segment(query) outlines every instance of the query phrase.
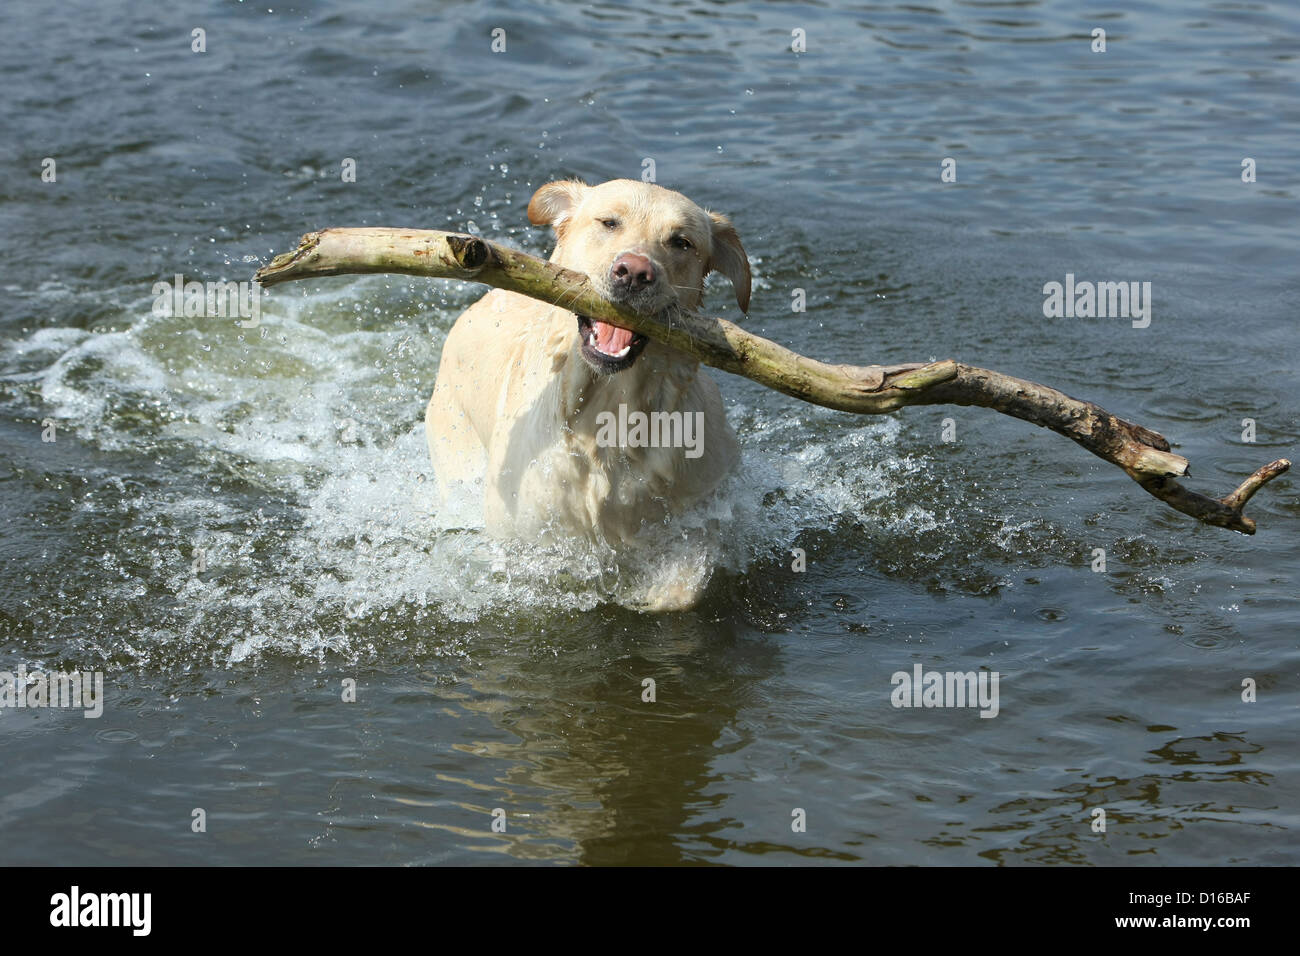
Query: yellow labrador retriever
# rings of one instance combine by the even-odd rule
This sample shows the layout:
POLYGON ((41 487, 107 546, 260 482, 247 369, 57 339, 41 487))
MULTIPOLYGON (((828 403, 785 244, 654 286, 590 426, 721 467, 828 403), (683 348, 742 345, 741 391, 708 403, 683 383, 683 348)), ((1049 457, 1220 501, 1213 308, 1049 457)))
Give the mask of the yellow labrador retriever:
MULTIPOLYGON (((459 316, 444 345, 435 388, 425 416, 427 436, 442 500, 458 492, 481 496, 486 529, 495 536, 539 540, 557 536, 580 537, 621 550, 638 548, 637 536, 645 527, 663 522, 715 489, 736 463, 738 450, 716 386, 692 357, 631 331, 517 294, 494 289, 459 316)), ((593 186, 569 179, 538 188, 527 209, 532 224, 553 226, 558 241, 550 261, 586 274, 605 297, 651 315, 674 301, 691 310, 700 307, 705 276, 714 270, 731 280, 741 311, 747 311, 752 280, 747 256, 730 221, 667 189, 638 181, 616 180, 593 186)), ((658 611, 691 606, 698 599, 708 575, 669 574, 635 603, 658 611)))

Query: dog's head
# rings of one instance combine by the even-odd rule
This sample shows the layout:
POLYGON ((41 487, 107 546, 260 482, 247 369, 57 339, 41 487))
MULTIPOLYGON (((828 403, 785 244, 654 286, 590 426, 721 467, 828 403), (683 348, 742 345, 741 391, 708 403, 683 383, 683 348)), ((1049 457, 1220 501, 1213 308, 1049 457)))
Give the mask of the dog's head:
MULTIPOLYGON (((745 252, 733 226, 725 217, 702 209, 681 194, 655 185, 632 180, 614 180, 593 187, 576 180, 550 182, 537 190, 528 207, 529 220, 536 225, 552 225, 558 238, 552 261, 589 276, 596 290, 608 299, 650 315, 674 303, 691 310, 699 308, 705 276, 714 270, 731 280, 741 312, 747 312, 752 278, 745 252)), ((613 373, 633 366, 649 339, 617 326, 578 315, 579 351, 586 362, 598 372, 613 373)))

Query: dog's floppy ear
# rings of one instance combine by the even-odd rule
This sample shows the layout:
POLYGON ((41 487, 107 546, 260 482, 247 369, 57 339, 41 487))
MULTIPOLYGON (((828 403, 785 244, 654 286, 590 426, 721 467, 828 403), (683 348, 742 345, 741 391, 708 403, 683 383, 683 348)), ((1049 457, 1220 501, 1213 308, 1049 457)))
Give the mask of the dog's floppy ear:
POLYGON ((733 285, 737 302, 742 312, 747 314, 751 291, 751 273, 746 252, 733 225, 725 216, 710 212, 712 223, 712 252, 706 267, 706 273, 716 271, 728 278, 733 285))
POLYGON ((580 180, 572 179, 549 182, 537 190, 530 201, 527 212, 530 222, 536 225, 552 225, 558 236, 562 236, 568 220, 581 199, 582 195, 589 187, 580 180))

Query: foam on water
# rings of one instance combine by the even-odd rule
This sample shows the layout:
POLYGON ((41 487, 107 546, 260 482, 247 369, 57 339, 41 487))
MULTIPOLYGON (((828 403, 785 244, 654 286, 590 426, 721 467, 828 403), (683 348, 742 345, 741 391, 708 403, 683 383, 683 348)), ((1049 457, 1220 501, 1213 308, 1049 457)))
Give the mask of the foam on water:
POLYGON ((434 633, 454 647, 457 623, 490 618, 511 625, 547 614, 585 611, 639 592, 667 560, 705 580, 718 567, 741 573, 755 561, 783 554, 799 533, 847 519, 914 533, 937 527, 938 518, 918 504, 894 505, 892 490, 921 465, 893 451, 901 426, 888 418, 853 427, 774 397, 772 408, 733 406, 729 414, 742 440, 743 466, 719 492, 673 525, 648 531, 642 562, 579 542, 548 547, 490 539, 473 504, 438 510, 422 422, 441 342, 461 305, 388 324, 387 308, 358 306, 392 299, 378 280, 363 280, 330 292, 317 290, 264 305, 261 328, 241 331, 233 321, 154 315, 145 300, 132 306, 133 319, 114 332, 43 329, 7 348, 6 377, 22 382, 34 409, 84 444, 145 459, 155 479, 145 491, 107 476, 124 495, 120 507, 149 532, 142 540, 124 532, 100 560, 121 600, 140 604, 138 629, 100 650, 132 658, 202 659, 233 664, 266 652, 313 656, 366 654, 376 639, 422 639, 434 633))

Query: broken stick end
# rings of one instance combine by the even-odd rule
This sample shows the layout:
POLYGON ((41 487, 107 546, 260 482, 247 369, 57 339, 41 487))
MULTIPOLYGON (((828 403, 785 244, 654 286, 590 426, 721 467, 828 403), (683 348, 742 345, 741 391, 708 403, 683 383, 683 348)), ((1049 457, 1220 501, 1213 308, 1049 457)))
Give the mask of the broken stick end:
POLYGON ((320 242, 321 232, 312 232, 303 235, 300 239, 297 248, 289 252, 278 255, 267 264, 258 269, 254 276, 254 281, 265 287, 296 278, 291 272, 292 267, 304 256, 313 250, 320 242))

